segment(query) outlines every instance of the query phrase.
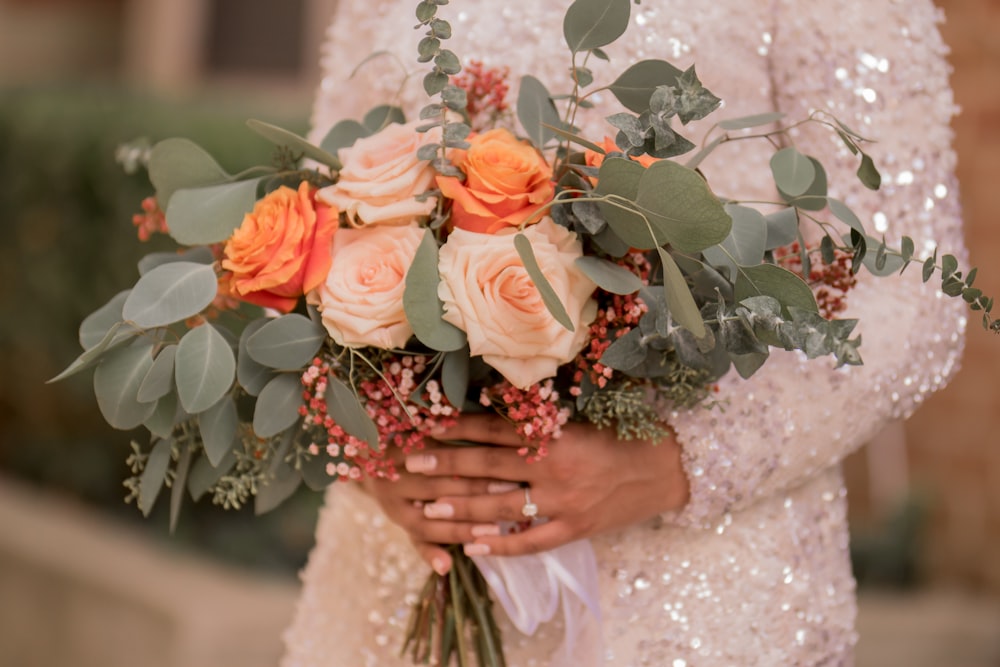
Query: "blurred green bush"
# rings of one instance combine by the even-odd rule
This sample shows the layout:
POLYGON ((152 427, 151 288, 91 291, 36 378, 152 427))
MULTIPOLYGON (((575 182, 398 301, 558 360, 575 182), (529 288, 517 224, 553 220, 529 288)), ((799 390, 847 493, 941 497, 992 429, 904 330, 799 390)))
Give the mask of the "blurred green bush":
POLYGON ((191 546, 246 565, 287 570, 300 567, 311 542, 319 494, 302 493, 271 515, 256 520, 249 511, 225 512, 204 502, 184 508, 176 536, 168 537, 165 501, 147 522, 134 507, 123 504, 129 437, 146 435, 115 432, 103 422, 90 389, 90 372, 54 385, 45 385, 80 353, 77 328, 84 317, 137 279, 137 260, 147 252, 173 247, 168 238, 139 243, 130 219, 143 198, 152 193, 144 173, 128 176, 114 160, 116 146, 142 136, 154 141, 180 135, 202 144, 231 172, 269 160, 272 146, 245 128, 246 117, 257 117, 302 133, 308 125, 306 117, 259 114, 237 103, 209 100, 175 103, 131 95, 113 88, 89 87, 0 91, 0 350, 0 474, 13 475, 104 509, 111 514, 142 524, 143 529, 177 546, 191 546))

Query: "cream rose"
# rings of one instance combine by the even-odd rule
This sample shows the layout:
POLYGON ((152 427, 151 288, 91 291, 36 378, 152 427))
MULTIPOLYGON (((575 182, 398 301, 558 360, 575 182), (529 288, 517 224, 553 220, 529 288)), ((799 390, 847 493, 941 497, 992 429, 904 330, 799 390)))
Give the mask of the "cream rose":
POLYGON ((353 229, 340 228, 333 238, 331 267, 326 280, 310 296, 310 302, 317 305, 325 328, 338 344, 349 347, 372 346, 384 349, 403 348, 412 334, 412 329, 406 318, 403 307, 404 280, 425 230, 413 223, 407 226, 376 226, 353 229))
POLYGON ((338 182, 319 191, 318 198, 345 213, 350 224, 354 226, 373 225, 407 225, 414 217, 427 216, 436 207, 436 199, 432 197, 419 201, 415 198, 434 186, 435 172, 429 162, 417 159, 417 152, 422 145, 440 141, 440 127, 421 134, 416 129, 421 121, 403 125, 391 124, 375 134, 358 140, 351 147, 340 149, 337 154, 343 165, 338 182))
POLYGON ((439 252, 439 295, 444 304, 444 319, 465 331, 472 355, 479 355, 515 386, 522 389, 556 374, 559 366, 572 360, 587 342, 587 328, 596 315, 597 305, 592 295, 597 286, 576 267, 575 261, 583 252, 575 234, 545 217, 523 231, 530 241, 539 266, 563 304, 574 326, 574 331, 567 330, 552 317, 527 272, 514 245, 514 231, 496 234, 484 234, 455 228, 439 252))

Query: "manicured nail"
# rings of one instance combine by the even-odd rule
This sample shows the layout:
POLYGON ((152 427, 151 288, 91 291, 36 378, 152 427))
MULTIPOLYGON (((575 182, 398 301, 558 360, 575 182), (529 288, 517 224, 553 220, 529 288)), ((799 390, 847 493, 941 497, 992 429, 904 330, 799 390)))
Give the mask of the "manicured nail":
POLYGON ((498 481, 489 482, 487 486, 487 494, 500 494, 505 493, 519 489, 520 485, 514 482, 498 481))
POLYGON ((406 457, 405 466, 408 472, 419 473, 433 471, 437 463, 436 456, 429 454, 422 454, 418 455, 413 455, 406 457))
POLYGON ((466 556, 475 556, 488 555, 490 552, 490 548, 488 544, 474 543, 469 543, 464 545, 463 550, 466 556))
POLYGON ((454 517, 454 508, 450 503, 427 503, 423 508, 423 510, 425 517, 433 519, 444 519, 454 517))
POLYGON ((496 536, 500 535, 500 526, 496 524, 480 524, 478 525, 474 525, 471 529, 471 534, 475 537, 496 536))
POLYGON ((447 574, 450 569, 449 564, 444 558, 440 557, 436 557, 432 559, 432 568, 438 575, 443 576, 447 574))

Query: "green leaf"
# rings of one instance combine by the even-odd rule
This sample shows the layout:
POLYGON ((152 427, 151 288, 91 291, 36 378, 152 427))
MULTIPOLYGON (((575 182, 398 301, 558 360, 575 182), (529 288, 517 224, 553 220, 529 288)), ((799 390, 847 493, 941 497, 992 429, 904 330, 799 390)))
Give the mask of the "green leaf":
POLYGON ((805 194, 815 179, 816 171, 810 158, 793 147, 787 147, 776 152, 769 161, 775 182, 779 189, 787 195, 793 198, 805 194))
POLYGON ((246 340, 246 349, 251 358, 260 364, 274 369, 287 370, 299 369, 310 363, 320 349, 326 337, 326 331, 321 325, 302 315, 295 313, 276 318, 267 322, 246 340))
POLYGON ((335 169, 341 169, 341 164, 337 157, 320 147, 314 145, 304 138, 283 128, 255 119, 251 119, 247 121, 247 126, 253 131, 278 146, 284 146, 295 152, 301 153, 306 157, 335 169))
MULTIPOLYGON (((908 262, 913 256, 915 249, 915 245, 913 239, 908 236, 903 236, 901 240, 901 249, 900 251, 903 259, 908 262)), ((971 285, 974 278, 974 269, 970 274, 966 284, 971 285)))
POLYGON ((661 85, 676 85, 679 78, 683 72, 666 61, 660 60, 643 60, 626 69, 608 88, 613 95, 629 110, 640 114, 648 110, 650 99, 656 88, 661 85))
POLYGON ((363 126, 373 134, 394 123, 403 124, 406 122, 404 114, 400 107, 391 105, 379 105, 368 111, 365 116, 362 122, 363 126))
POLYGON ((369 136, 372 133, 370 129, 358 122, 353 120, 342 120, 334 125, 325 136, 321 142, 321 148, 330 154, 334 155, 342 148, 351 147, 358 139, 369 136))
POLYGON ((438 271, 438 246, 431 231, 426 229, 405 277, 403 300, 404 311, 408 321, 419 341, 434 350, 447 352, 462 349, 466 344, 466 336, 464 332, 443 319, 444 308, 437 291, 440 278, 438 271))
POLYGON ((141 277, 124 302, 122 313, 123 318, 142 328, 152 328, 169 325, 198 314, 214 300, 218 290, 218 283, 213 266, 189 262, 176 262, 160 266, 141 277))
POLYGON ((447 74, 437 71, 432 71, 425 75, 423 81, 423 85, 425 92, 428 96, 432 97, 442 92, 449 82, 449 78, 447 74))
POLYGON ((889 254, 885 252, 885 245, 883 241, 869 236, 865 236, 866 247, 875 246, 877 250, 876 254, 866 253, 862 259, 862 263, 869 272, 876 276, 885 277, 893 274, 901 270, 905 265, 905 260, 901 257, 895 254, 889 254))
POLYGON ((270 379, 274 377, 276 372, 252 358, 247 349, 249 338, 267 324, 270 318, 258 318, 247 325, 241 334, 238 349, 237 378, 239 383, 250 395, 257 396, 270 379))
POLYGON ((776 211, 765 216, 767 227, 767 236, 765 246, 768 251, 791 244, 798 236, 798 212, 793 206, 776 211))
POLYGON ((724 210, 729 214, 732 220, 732 227, 729 236, 721 243, 740 266, 749 266, 760 264, 763 260, 766 247, 768 224, 763 215, 757 209, 734 204, 724 205, 724 210))
POLYGON ((543 123, 543 127, 557 137, 579 145, 587 149, 602 155, 606 153, 605 149, 601 146, 590 141, 570 131, 557 126, 543 123))
POLYGON ((151 402, 156 401, 173 390, 174 361, 177 349, 177 345, 168 345, 159 351, 153 363, 146 374, 138 390, 137 399, 141 402, 151 402))
POLYGON ((154 436, 162 438, 170 438, 173 434, 174 427, 176 422, 178 399, 176 393, 170 392, 155 402, 155 408, 153 413, 142 423, 154 436))
POLYGON ((803 194, 793 197, 779 187, 779 192, 788 204, 807 211, 820 211, 827 207, 828 202, 827 197, 828 192, 827 176, 825 170, 820 162, 810 156, 809 160, 812 164, 815 176, 811 185, 803 194))
POLYGON ((441 378, 442 390, 450 403, 460 409, 463 408, 469 384, 470 366, 470 353, 467 345, 461 349, 445 353, 442 365, 441 378))
POLYGON ((789 306, 816 313, 818 309, 813 292, 805 282, 793 272, 772 264, 762 264, 757 266, 740 268, 735 287, 735 299, 739 302, 754 296, 770 296, 777 300, 787 314, 789 306))
POLYGON ((337 478, 327 473, 327 465, 332 462, 330 458, 325 451, 321 449, 320 453, 314 456, 304 457, 300 460, 300 471, 302 479, 305 484, 310 490, 317 491, 322 491, 337 478))
POLYGON ((929 257, 923 262, 922 273, 922 280, 926 283, 930 278, 935 270, 936 262, 934 257, 929 257))
POLYGON ((375 424, 362 405, 358 396, 345 384, 336 377, 331 375, 329 381, 326 397, 328 413, 341 428, 350 435, 367 442, 372 449, 379 449, 379 432, 375 424))
POLYGON ((242 223, 244 215, 252 211, 257 200, 258 178, 211 186, 179 190, 175 193, 166 209, 166 217, 170 235, 179 243, 185 245, 201 245, 225 242, 242 223))
POLYGON ((615 294, 624 295, 635 293, 643 287, 641 279, 628 269, 621 265, 596 256, 585 255, 576 259, 574 264, 602 290, 615 294))
POLYGON ((139 340, 135 344, 117 349, 107 354, 101 361, 94 374, 94 391, 100 411, 108 424, 117 429, 128 430, 139 426, 152 414, 156 407, 156 403, 143 403, 137 400, 138 391, 144 377, 153 363, 152 353, 152 340, 139 340))
POLYGON ((214 468, 220 465, 227 453, 231 451, 238 435, 239 419, 235 402, 231 396, 226 396, 209 408, 198 415, 198 425, 207 459, 214 468))
POLYGON ((609 226, 616 236, 629 246, 638 249, 650 249, 667 241, 665 237, 656 233, 637 211, 634 203, 638 195, 639 182, 645 172, 645 168, 637 162, 622 158, 609 158, 604 160, 600 168, 595 193, 613 198, 613 201, 600 201, 598 205, 609 226))
POLYGON ((955 256, 948 254, 942 255, 942 266, 941 271, 943 279, 948 279, 958 270, 958 262, 955 256))
POLYGON ((56 376, 46 381, 46 383, 55 383, 85 370, 95 365, 107 353, 125 343, 140 333, 130 324, 122 322, 116 322, 99 343, 89 348, 73 361, 69 366, 56 376))
POLYGON ((669 253, 661 247, 657 247, 662 266, 664 277, 664 290, 667 306, 676 322, 687 329, 697 338, 703 338, 706 334, 706 329, 698 307, 681 271, 669 253))
POLYGON ((879 190, 881 183, 881 176, 876 167, 871 157, 867 153, 862 153, 862 161, 857 172, 857 176, 864 186, 872 190, 879 190))
POLYGON ((618 338, 605 350, 600 359, 600 363, 611 368, 626 372, 637 367, 645 361, 647 356, 647 349, 641 344, 642 334, 639 328, 634 328, 626 334, 618 338))
POLYGON ((440 71, 448 75, 453 75, 458 74, 461 70, 461 64, 454 52, 446 49, 441 49, 436 55, 434 59, 434 63, 440 71))
POLYGON ((172 444, 171 440, 159 440, 151 451, 139 481, 139 494, 137 503, 144 516, 148 517, 154 505, 164 481, 170 461, 172 444))
POLYGON ((290 431, 285 434, 275 454, 267 472, 267 479, 258 487, 255 499, 255 514, 260 515, 276 508, 296 491, 301 483, 301 475, 286 459, 292 443, 293 435, 290 431))
POLYGON ((203 264, 214 264, 215 258, 210 248, 203 246, 197 246, 180 252, 164 252, 150 253, 141 258, 138 263, 138 267, 140 275, 144 275, 153 269, 164 264, 183 261, 192 262, 203 264))
POLYGON ((175 380, 182 407, 190 414, 197 414, 209 408, 217 402, 231 389, 235 375, 235 360, 231 346, 219 331, 211 324, 204 324, 187 332, 178 345, 175 362, 175 380))
POLYGON ((129 289, 118 293, 105 304, 85 318, 79 327, 79 340, 82 348, 86 350, 104 341, 109 330, 123 320, 122 312, 123 306, 129 294, 129 289))
POLYGON ((781 112, 769 112, 724 120, 718 123, 718 127, 725 130, 732 131, 753 128, 771 124, 781 120, 786 116, 781 112))
POLYGON ((853 211, 845 204, 839 200, 829 196, 827 199, 831 213, 840 220, 856 231, 862 234, 866 234, 863 224, 853 211))
POLYGON ((199 457, 194 463, 189 474, 187 488, 193 500, 197 501, 228 472, 232 469, 236 462, 235 452, 229 450, 218 465, 213 465, 206 456, 199 457))
POLYGON ((541 148, 553 137, 553 133, 546 126, 562 127, 562 121, 547 89, 540 80, 530 75, 524 75, 521 80, 519 88, 516 110, 518 119, 532 143, 537 147, 541 148))
POLYGON ((524 266, 526 271, 538 290, 543 302, 551 315, 565 328, 573 332, 575 328, 560 299, 542 272, 537 262, 529 239, 522 233, 517 233, 514 238, 514 245, 524 266))
POLYGON ((257 399, 253 417, 253 428, 256 435, 263 438, 272 437, 291 427, 300 417, 299 409, 303 404, 301 379, 295 374, 284 373, 276 376, 264 387, 257 399))
POLYGON ((605 46, 617 40, 627 29, 630 16, 630 0, 576 0, 567 10, 564 18, 563 27, 564 36, 571 52, 576 53, 605 46))
POLYGON ((651 225, 675 248, 683 252, 697 252, 723 241, 730 233, 732 221, 718 198, 711 192, 703 178, 696 172, 668 160, 661 160, 648 167, 641 176, 635 201, 637 208, 646 214, 651 225))
POLYGON ((203 187, 230 181, 231 177, 216 161, 211 155, 192 141, 181 138, 172 138, 158 142, 151 150, 148 168, 149 179, 156 191, 159 204, 164 210, 175 192, 182 189, 203 187))
POLYGON ((175 475, 172 482, 169 523, 169 527, 171 534, 175 531, 179 515, 191 463, 192 451, 190 447, 183 447, 175 469, 175 475))

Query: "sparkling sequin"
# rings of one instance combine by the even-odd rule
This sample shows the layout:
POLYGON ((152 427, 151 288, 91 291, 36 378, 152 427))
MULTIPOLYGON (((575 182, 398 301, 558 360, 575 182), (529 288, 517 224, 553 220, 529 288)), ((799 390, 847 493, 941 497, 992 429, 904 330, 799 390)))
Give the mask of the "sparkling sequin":
MULTIPOLYGON (((701 667, 787 665, 849 665, 854 642, 855 587, 849 569, 845 492, 837 462, 872 437, 889 419, 904 418, 957 371, 965 319, 959 300, 931 298, 935 287, 910 270, 901 278, 875 280, 863 277, 848 299, 848 316, 861 318, 863 367, 834 370, 833 363, 775 351, 765 368, 749 381, 727 376, 719 388, 725 412, 699 409, 669 415, 683 448, 693 500, 681 513, 593 539, 599 566, 607 666, 701 667)), ((822 158, 833 192, 891 244, 907 233, 923 257, 940 245, 964 260, 949 121, 955 109, 947 84, 948 69, 936 24, 942 17, 929 1, 802 3, 792 0, 645 0, 636 8, 630 33, 608 49, 611 65, 591 58, 596 81, 605 83, 630 62, 649 57, 667 58, 682 68, 696 62, 700 78, 727 103, 722 112, 683 131, 695 141, 718 119, 768 111, 775 103, 792 119, 804 118, 811 109, 827 109, 848 125, 877 140, 865 147, 889 177, 882 193, 867 191, 854 177, 858 160, 831 133, 808 127, 794 136, 799 149, 822 158)), ((402 535, 359 490, 342 485, 328 492, 295 621, 287 633, 285 667, 395 666, 409 663, 397 656, 410 600, 428 571, 402 535)), ((407 72, 421 72, 412 60, 417 40, 410 0, 340 0, 340 20, 330 31, 314 115, 314 139, 343 117, 360 118, 371 106, 393 100, 407 72), (348 75, 372 50, 387 49, 400 57, 372 59, 349 84, 348 75)), ((440 11, 455 24, 455 37, 447 43, 460 57, 509 66, 514 74, 530 72, 562 93, 567 62, 560 23, 569 0, 454 0, 440 11)), ((722 147, 702 167, 715 190, 730 197, 756 200, 774 198, 767 186, 769 148, 742 140, 722 147)), ((543 667, 563 635, 558 619, 533 638, 523 637, 502 619, 511 667, 543 667)), ((578 121, 591 138, 610 132, 602 117, 616 110, 611 96, 602 96, 595 111, 578 121)), ((398 98, 412 118, 424 102, 418 76, 411 76, 398 98)))

